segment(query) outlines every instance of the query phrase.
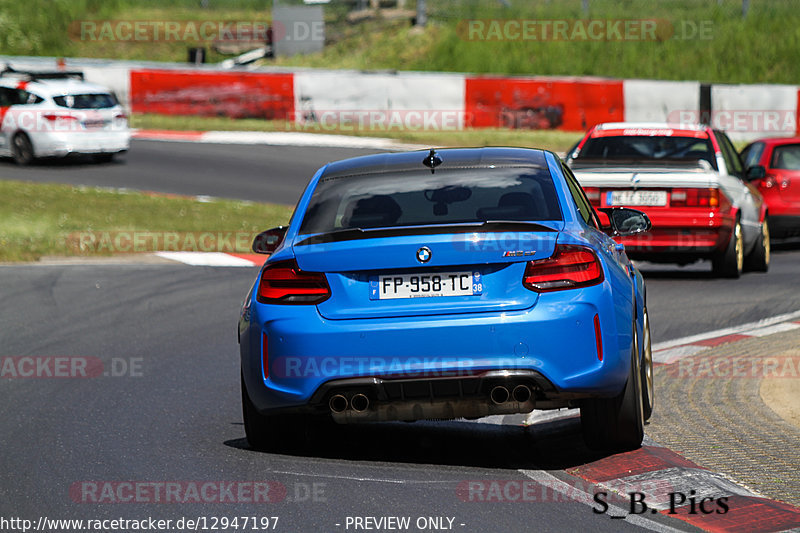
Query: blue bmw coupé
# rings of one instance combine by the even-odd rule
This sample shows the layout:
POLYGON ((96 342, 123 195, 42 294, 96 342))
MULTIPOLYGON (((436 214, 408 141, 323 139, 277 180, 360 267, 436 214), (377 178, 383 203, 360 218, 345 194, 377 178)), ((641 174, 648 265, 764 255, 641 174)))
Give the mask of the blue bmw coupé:
POLYGON ((647 231, 651 224, 642 212, 625 208, 593 209, 571 171, 550 151, 516 148, 464 148, 369 155, 331 163, 316 172, 299 201, 288 226, 265 231, 253 242, 254 251, 270 254, 243 304, 239 324, 243 413, 247 440, 253 448, 266 448, 324 417, 340 423, 404 420, 473 418, 579 406, 584 439, 590 448, 609 450, 633 449, 642 445, 644 421, 652 414, 654 395, 649 323, 643 278, 613 237, 647 231))

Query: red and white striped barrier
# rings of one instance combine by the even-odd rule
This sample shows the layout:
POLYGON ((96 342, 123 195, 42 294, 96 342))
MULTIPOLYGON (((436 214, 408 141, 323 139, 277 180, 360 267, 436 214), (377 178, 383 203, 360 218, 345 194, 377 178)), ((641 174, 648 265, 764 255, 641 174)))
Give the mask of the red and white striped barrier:
MULTIPOLYGON (((87 80, 110 87, 132 112, 285 120, 300 133, 308 123, 346 133, 360 129, 451 129, 493 127, 582 131, 602 121, 706 122, 729 133, 733 139, 744 141, 767 136, 789 136, 798 134, 800 85, 764 85, 704 84, 697 81, 627 80, 588 77, 502 76, 428 72, 377 72, 307 69, 297 71, 267 68, 243 71, 222 70, 214 66, 190 67, 183 65, 83 59, 67 59, 67 68, 83 70, 87 80)), ((56 69, 56 58, 12 57, 0 56, 0 60, 19 68, 56 69)))
POLYGON ((305 126, 340 131, 422 129, 431 130, 496 127, 519 129, 555 129, 567 131, 582 131, 602 121, 645 121, 683 123, 707 122, 716 128, 725 130, 736 140, 744 141, 766 136, 787 136, 798 134, 798 106, 800 87, 792 85, 708 85, 693 81, 621 80, 587 77, 514 77, 412 72, 387 73, 379 72, 307 70, 295 72, 223 72, 206 69, 132 69, 129 73, 129 103, 133 111, 181 115, 227 116, 286 120, 301 132, 305 126))

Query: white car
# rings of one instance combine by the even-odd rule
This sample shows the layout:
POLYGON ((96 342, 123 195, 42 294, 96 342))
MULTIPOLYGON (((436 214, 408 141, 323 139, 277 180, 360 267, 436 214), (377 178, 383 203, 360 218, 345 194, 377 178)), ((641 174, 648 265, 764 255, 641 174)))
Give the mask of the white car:
POLYGON ((117 154, 125 152, 129 149, 131 135, 126 114, 112 92, 105 87, 84 81, 81 72, 48 72, 18 71, 8 67, 0 73, 0 156, 11 156, 18 164, 25 165, 40 157, 61 157, 73 154, 90 154, 96 161, 109 161, 117 154))

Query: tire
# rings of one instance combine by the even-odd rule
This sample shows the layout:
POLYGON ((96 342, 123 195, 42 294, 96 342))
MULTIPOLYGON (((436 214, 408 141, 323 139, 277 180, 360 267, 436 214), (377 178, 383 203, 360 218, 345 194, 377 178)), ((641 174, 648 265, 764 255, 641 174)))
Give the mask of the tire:
POLYGON ((251 448, 262 451, 294 451, 303 446, 306 426, 304 417, 287 415, 279 416, 269 416, 260 414, 250 399, 242 375, 241 380, 242 410, 246 438, 251 448))
POLYGON ((581 407, 581 423, 584 440, 589 449, 606 451, 621 452, 640 448, 644 437, 644 418, 641 381, 642 373, 639 365, 637 336, 634 329, 634 341, 631 353, 631 364, 626 385, 617 397, 586 400, 581 407))
POLYGON ((761 231, 759 236, 753 249, 745 259, 744 269, 748 271, 767 272, 769 268, 771 251, 769 226, 766 216, 761 225, 761 231))
POLYGON ((744 267, 744 246, 740 221, 737 219, 734 229, 729 242, 724 252, 720 253, 712 259, 712 270, 717 276, 734 279, 739 278, 743 271, 744 267))
POLYGON ((18 165, 23 166, 28 165, 34 161, 35 155, 33 146, 28 135, 22 132, 17 132, 12 139, 12 156, 14 160, 18 165))
POLYGON ((643 408, 643 418, 646 422, 651 418, 654 406, 654 387, 653 364, 651 343, 649 313, 645 307, 643 317, 644 326, 643 329, 642 350, 641 371, 642 400, 643 408))

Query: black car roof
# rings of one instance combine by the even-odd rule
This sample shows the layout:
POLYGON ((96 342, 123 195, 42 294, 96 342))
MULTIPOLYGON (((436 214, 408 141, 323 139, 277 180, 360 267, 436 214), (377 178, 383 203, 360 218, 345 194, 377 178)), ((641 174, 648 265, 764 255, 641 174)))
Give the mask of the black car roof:
MULTIPOLYGON (((483 148, 454 148, 435 150, 436 155, 443 161, 435 167, 435 171, 451 169, 505 167, 526 167, 547 168, 544 151, 539 149, 494 147, 483 148)), ((429 155, 429 149, 420 151, 393 153, 384 153, 357 157, 334 162, 327 166, 321 179, 329 179, 347 176, 416 171, 431 172, 430 168, 422 163, 429 155)))

